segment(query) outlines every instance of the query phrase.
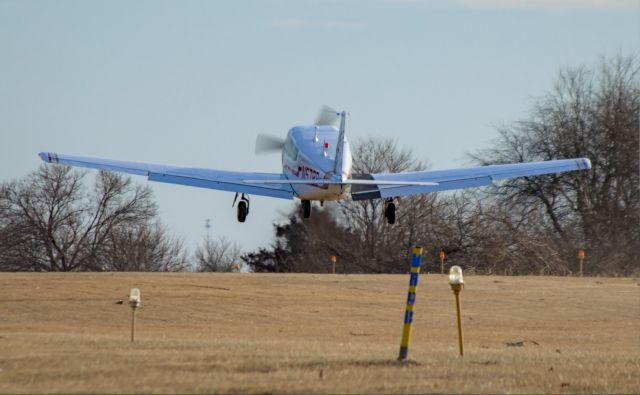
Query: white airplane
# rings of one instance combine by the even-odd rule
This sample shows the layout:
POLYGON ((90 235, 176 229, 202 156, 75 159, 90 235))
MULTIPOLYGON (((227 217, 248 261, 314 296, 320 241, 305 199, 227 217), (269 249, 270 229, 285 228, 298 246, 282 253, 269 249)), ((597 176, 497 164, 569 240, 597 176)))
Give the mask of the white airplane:
POLYGON ((256 153, 282 150, 282 173, 263 173, 241 172, 153 164, 42 152, 38 154, 45 162, 146 176, 151 181, 170 183, 235 192, 232 208, 240 195, 240 200, 237 205, 237 220, 244 223, 249 211, 249 194, 286 199, 298 198, 302 201, 303 217, 308 218, 311 213, 311 201, 315 200, 320 202, 347 199, 357 200, 372 199, 385 199, 384 215, 390 225, 395 223, 395 209, 394 198, 432 192, 491 185, 494 181, 511 178, 591 169, 590 159, 581 158, 439 170, 394 173, 354 174, 352 170, 352 155, 345 133, 346 112, 335 112, 326 106, 312 126, 296 126, 290 129, 285 140, 263 135, 258 136, 256 143, 256 153), (340 119, 339 130, 330 125, 340 119))

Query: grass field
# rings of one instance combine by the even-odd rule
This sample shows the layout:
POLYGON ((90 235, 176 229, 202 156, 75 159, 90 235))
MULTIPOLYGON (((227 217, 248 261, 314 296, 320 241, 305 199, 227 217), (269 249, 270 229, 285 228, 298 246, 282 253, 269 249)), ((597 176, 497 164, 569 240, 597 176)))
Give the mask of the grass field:
POLYGON ((0 273, 0 393, 309 393, 459 393, 640 393, 640 279, 468 276, 461 296, 465 337, 465 357, 458 358, 454 298, 444 275, 421 276, 408 363, 397 363, 409 275, 211 274, 154 274, 132 273, 16 274, 0 273), (129 343, 131 310, 126 304, 116 304, 133 286, 141 288, 143 301, 137 315, 137 339, 129 343))

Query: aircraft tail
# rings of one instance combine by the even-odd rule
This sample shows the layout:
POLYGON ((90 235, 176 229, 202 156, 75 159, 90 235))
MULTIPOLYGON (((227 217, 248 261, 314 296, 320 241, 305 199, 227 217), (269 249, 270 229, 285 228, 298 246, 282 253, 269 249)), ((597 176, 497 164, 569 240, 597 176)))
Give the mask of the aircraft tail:
POLYGON ((351 155, 348 143, 345 137, 345 130, 346 112, 342 111, 340 114, 340 126, 338 139, 337 141, 335 158, 334 173, 336 177, 343 181, 350 178, 351 168, 351 155))

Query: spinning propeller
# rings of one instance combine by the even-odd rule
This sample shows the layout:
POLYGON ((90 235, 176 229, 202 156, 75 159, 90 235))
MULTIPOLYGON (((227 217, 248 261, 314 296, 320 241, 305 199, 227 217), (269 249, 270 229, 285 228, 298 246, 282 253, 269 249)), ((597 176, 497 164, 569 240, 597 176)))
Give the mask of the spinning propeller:
POLYGON ((261 133, 256 137, 255 152, 256 154, 260 154, 269 153, 282 150, 284 146, 285 140, 279 136, 275 136, 261 133))
MULTIPOLYGON (((281 137, 261 133, 256 137, 255 152, 257 154, 263 154, 281 151, 284 147, 285 139, 281 137)), ((334 125, 340 116, 339 112, 328 106, 324 105, 321 108, 313 125, 323 126, 321 125, 334 125)))
POLYGON ((324 105, 320 110, 318 115, 314 124, 319 126, 324 125, 334 125, 340 117, 340 113, 334 109, 326 105, 324 105))

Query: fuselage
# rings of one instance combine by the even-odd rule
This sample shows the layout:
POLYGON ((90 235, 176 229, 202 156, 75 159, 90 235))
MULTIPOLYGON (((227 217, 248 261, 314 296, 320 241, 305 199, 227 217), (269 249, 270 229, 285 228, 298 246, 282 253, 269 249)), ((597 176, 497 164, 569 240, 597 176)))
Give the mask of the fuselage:
MULTIPOLYGON (((326 179, 334 179, 343 180, 351 178, 352 158, 349 144, 344 136, 340 142, 338 129, 332 126, 297 126, 289 129, 282 154, 283 173, 287 179, 313 180, 326 179), (336 156, 341 157, 336 167, 336 156)), ((349 196, 350 186, 343 184, 321 185, 311 182, 307 184, 291 184, 297 196, 304 200, 336 200, 343 199, 349 196)))

